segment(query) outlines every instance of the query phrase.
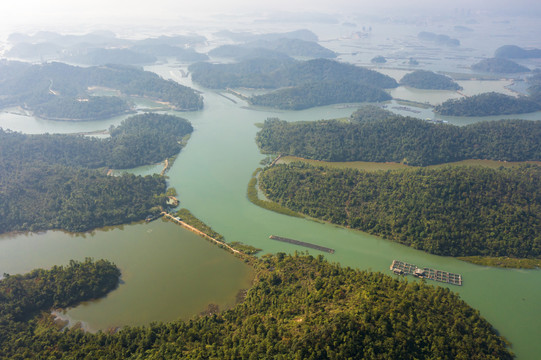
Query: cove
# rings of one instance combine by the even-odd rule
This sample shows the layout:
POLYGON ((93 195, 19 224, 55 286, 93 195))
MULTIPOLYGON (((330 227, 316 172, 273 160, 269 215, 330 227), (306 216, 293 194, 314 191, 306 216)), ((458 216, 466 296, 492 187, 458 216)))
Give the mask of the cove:
POLYGON ((250 267, 204 239, 170 222, 159 219, 150 223, 142 223, 99 230, 85 234, 73 234, 57 231, 0 236, 0 272, 22 273, 37 267, 49 267, 55 264, 67 264, 70 259, 106 258, 114 262, 122 271, 120 286, 106 297, 68 310, 64 316, 75 322, 82 321, 85 328, 91 331, 102 330, 128 325, 143 325, 155 321, 169 321, 179 318, 186 320, 206 310, 209 304, 217 304, 221 310, 235 305, 238 291, 250 288, 253 273, 250 267))
MULTIPOLYGON (((335 254, 321 253, 330 261, 357 268, 388 273, 393 259, 462 274, 465 284, 461 287, 451 286, 468 304, 475 308, 511 342, 518 359, 535 359, 541 351, 541 301, 541 272, 537 270, 507 270, 477 266, 451 258, 426 254, 364 233, 304 219, 290 217, 271 212, 251 204, 246 197, 246 188, 251 175, 265 156, 260 153, 255 142, 256 126, 268 117, 277 117, 289 121, 306 121, 350 116, 354 109, 329 106, 296 112, 246 108, 246 104, 237 98, 235 103, 215 92, 199 88, 205 94, 205 109, 198 112, 174 113, 190 120, 195 129, 185 149, 181 152, 168 173, 170 186, 177 188, 181 205, 226 237, 226 241, 240 241, 263 249, 262 253, 305 251, 306 249, 267 239, 271 235, 287 237, 335 249, 335 254)), ((242 268, 244 264, 224 251, 172 224, 159 220, 150 224, 127 225, 120 229, 101 231, 83 238, 58 232, 48 232, 43 235, 32 234, 3 237, 0 241, 0 272, 16 273, 36 267, 67 263, 70 258, 81 259, 88 256, 109 258, 120 266, 126 276, 125 283, 107 298, 69 311, 69 316, 90 323, 97 313, 107 312, 98 308, 109 301, 114 304, 116 293, 128 292, 136 277, 142 276, 148 284, 153 279, 157 288, 175 286, 182 289, 181 274, 192 277, 191 281, 202 283, 207 279, 199 272, 191 273, 180 271, 175 275, 168 275, 182 260, 176 256, 187 255, 195 264, 210 261, 209 254, 214 249, 219 253, 217 271, 228 272, 221 268, 228 258, 242 268), (154 245, 143 249, 139 255, 133 254, 135 243, 128 240, 142 235, 148 229, 154 229, 152 235, 145 240, 154 245), (205 251, 179 247, 179 240, 192 237, 205 251), (149 259, 140 272, 131 271, 132 266, 142 262, 144 258, 149 259), (149 256, 158 249, 168 252, 162 256, 149 256), (169 256, 174 257, 167 266, 159 264, 169 256), (145 272, 155 273, 152 278, 146 277, 145 272), (25 268, 16 267, 21 260, 25 268), (110 240, 97 240, 102 236, 110 240)), ((122 306, 133 310, 125 319, 149 323, 145 320, 137 320, 154 306, 169 310, 174 308, 173 304, 160 303, 155 288, 125 297, 122 306), (158 298, 153 304, 147 298, 158 298), (147 302, 139 308, 137 302, 147 302)), ((177 66, 155 66, 150 69, 165 77, 181 81, 184 85, 193 86, 188 78, 180 78, 177 66)), ((202 311, 213 300, 194 292, 193 299, 200 295, 199 304, 190 316, 202 311)), ((476 122, 485 119, 459 118, 448 122, 460 124, 476 122)), ((244 282, 249 271, 231 274, 239 282, 244 282)), ((94 130, 107 127, 101 123, 83 125, 94 130)), ((183 315, 171 311, 165 320, 173 320, 183 315)), ((320 255, 316 250, 309 250, 309 254, 320 255)), ((229 299, 234 298, 236 290, 231 292, 229 299)))

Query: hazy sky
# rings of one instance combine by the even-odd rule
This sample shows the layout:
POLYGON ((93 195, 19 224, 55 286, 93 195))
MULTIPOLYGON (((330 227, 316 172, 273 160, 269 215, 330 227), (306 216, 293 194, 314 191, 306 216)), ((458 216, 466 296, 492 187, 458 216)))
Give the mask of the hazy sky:
POLYGON ((414 14, 418 11, 425 8, 436 9, 437 7, 477 9, 491 7, 518 7, 522 9, 532 8, 541 9, 541 3, 537 0, 456 0, 448 2, 433 0, 292 0, 177 0, 9 0, 0 2, 0 22, 2 26, 11 25, 20 26, 62 22, 73 23, 79 21, 99 23, 111 19, 139 19, 143 18, 156 19, 174 19, 194 13, 231 13, 250 12, 258 10, 269 11, 277 10, 288 11, 306 11, 335 13, 356 11, 360 13, 375 12, 383 15, 400 7, 407 7, 414 14))

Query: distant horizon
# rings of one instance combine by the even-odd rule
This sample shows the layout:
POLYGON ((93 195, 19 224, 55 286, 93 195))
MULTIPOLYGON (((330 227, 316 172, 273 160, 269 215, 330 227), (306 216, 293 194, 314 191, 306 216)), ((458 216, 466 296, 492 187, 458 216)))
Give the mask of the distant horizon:
POLYGON ((396 0, 365 1, 337 0, 330 2, 326 0, 303 0, 295 2, 280 0, 269 2, 241 0, 231 0, 226 3, 215 0, 200 0, 196 2, 180 2, 169 0, 156 0, 152 2, 136 2, 124 0, 100 0, 75 2, 66 0, 21 0, 0 5, 0 28, 8 29, 58 28, 64 26, 80 26, 84 28, 110 25, 131 26, 165 26, 185 21, 212 19, 219 14, 226 19, 276 13, 323 14, 330 16, 335 15, 357 15, 385 17, 390 16, 403 18, 429 15, 434 16, 449 16, 455 14, 459 16, 471 14, 499 14, 513 16, 518 15, 534 17, 541 16, 541 4, 531 0, 518 0, 511 3, 503 0, 485 1, 474 1, 458 0, 452 3, 441 3, 428 0, 412 0, 406 3, 396 0))

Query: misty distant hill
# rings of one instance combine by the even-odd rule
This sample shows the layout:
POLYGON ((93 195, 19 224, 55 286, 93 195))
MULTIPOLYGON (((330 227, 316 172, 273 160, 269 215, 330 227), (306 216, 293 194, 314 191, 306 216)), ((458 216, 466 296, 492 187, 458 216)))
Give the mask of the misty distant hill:
POLYGON ((418 34, 418 38, 425 41, 429 41, 434 43, 438 45, 442 45, 446 46, 455 47, 460 45, 460 41, 457 39, 452 38, 447 35, 441 34, 437 34, 430 32, 423 31, 418 34))
POLYGON ((191 62, 204 61, 210 58, 205 54, 197 52, 191 48, 187 48, 165 44, 142 43, 131 47, 130 49, 136 52, 143 54, 147 54, 151 56, 158 57, 173 57, 180 61, 185 62, 191 62))
POLYGON ((422 70, 418 70, 407 74, 400 80, 400 84, 411 87, 421 89, 444 90, 458 90, 463 88, 450 78, 444 75, 434 73, 434 72, 422 70))
POLYGON ((518 59, 537 58, 541 58, 541 49, 526 49, 519 47, 515 45, 504 45, 497 49, 494 54, 494 58, 518 59))
POLYGON ((367 84, 341 81, 337 82, 324 81, 324 82, 307 83, 301 85, 278 90, 267 94, 251 97, 249 100, 251 104, 270 107, 287 110, 299 110, 312 107, 343 103, 379 102, 393 99, 388 93, 381 89, 373 87, 367 84))
POLYGON ((309 30, 305 29, 301 29, 293 31, 281 33, 276 33, 256 34, 249 32, 234 32, 227 30, 220 31, 215 33, 215 36, 226 37, 235 41, 242 42, 247 42, 261 40, 272 41, 285 38, 290 39, 295 39, 307 41, 317 42, 318 38, 316 34, 309 30))
POLYGON ((237 59, 241 59, 246 58, 253 54, 254 56, 261 48, 266 52, 257 57, 266 57, 265 54, 270 54, 276 57, 282 54, 293 57, 318 58, 335 58, 337 54, 315 42, 296 39, 281 38, 274 40, 259 40, 243 44, 233 45, 225 45, 209 51, 209 55, 215 57, 229 57, 237 59))
POLYGON ((65 57, 64 60, 73 63, 89 65, 105 65, 110 64, 133 65, 151 64, 157 61, 157 57, 152 55, 138 52, 128 49, 110 49, 98 48, 96 49, 83 50, 82 52, 65 57))
POLYGON ((251 48, 241 45, 224 45, 209 51, 208 54, 214 58, 230 58, 234 59, 238 61, 243 61, 260 58, 270 59, 274 59, 293 60, 293 58, 284 53, 273 50, 262 48, 255 47, 251 48))
POLYGON ((113 32, 97 32, 80 35, 64 35, 52 32, 39 32, 33 35, 28 35, 17 33, 10 34, 8 41, 13 45, 4 55, 10 58, 21 59, 32 61, 64 61, 88 65, 118 64, 129 65, 136 65, 154 63, 161 57, 175 57, 178 61, 189 62, 202 61, 208 59, 207 55, 198 53, 192 48, 195 44, 205 43, 206 37, 198 35, 187 35, 165 36, 140 40, 130 40, 117 38, 113 32))
POLYGON ((481 61, 471 66, 472 70, 490 73, 504 74, 521 73, 530 71, 527 67, 520 65, 513 61, 507 59, 501 58, 489 58, 481 61))
POLYGON ((490 116, 512 114, 518 114, 535 112, 541 110, 541 104, 532 98, 524 96, 516 97, 498 93, 492 92, 457 99, 450 99, 435 107, 434 112, 438 114, 449 116, 490 116))
POLYGON ((25 43, 29 44, 46 43, 50 43, 62 46, 67 47, 79 44, 86 44, 106 46, 118 46, 125 45, 130 41, 118 38, 117 38, 116 34, 110 31, 96 31, 81 35, 65 34, 56 33, 56 32, 41 31, 31 35, 19 33, 13 33, 9 35, 8 42, 15 44, 25 43))
POLYGON ((137 68, 118 65, 113 65, 83 68, 60 63, 50 63, 38 65, 33 65, 26 63, 2 61, 0 65, 0 108, 12 106, 20 106, 34 112, 38 116, 46 118, 69 120, 86 120, 111 117, 130 111, 125 97, 134 96, 140 96, 169 103, 172 107, 181 110, 196 110, 203 107, 203 98, 192 89, 181 85, 173 81, 165 80, 154 73, 148 72, 137 68), (124 97, 92 97, 88 91, 89 87, 103 87, 118 90, 124 97))

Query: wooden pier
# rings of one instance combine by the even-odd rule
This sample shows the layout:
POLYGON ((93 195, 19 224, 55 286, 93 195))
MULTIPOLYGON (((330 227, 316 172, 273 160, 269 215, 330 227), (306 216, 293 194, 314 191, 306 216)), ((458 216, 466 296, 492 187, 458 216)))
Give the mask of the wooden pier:
POLYGON ((310 248, 325 252, 331 253, 331 254, 335 252, 335 250, 330 248, 325 247, 309 243, 287 238, 272 235, 268 238, 275 240, 280 241, 292 244, 310 248))
POLYGON ((429 279, 445 283, 461 286, 462 284, 462 276, 459 274, 450 273, 445 271, 428 268, 420 268, 415 265, 396 260, 393 261, 390 267, 391 271, 398 275, 408 275, 410 274, 416 277, 429 279))

